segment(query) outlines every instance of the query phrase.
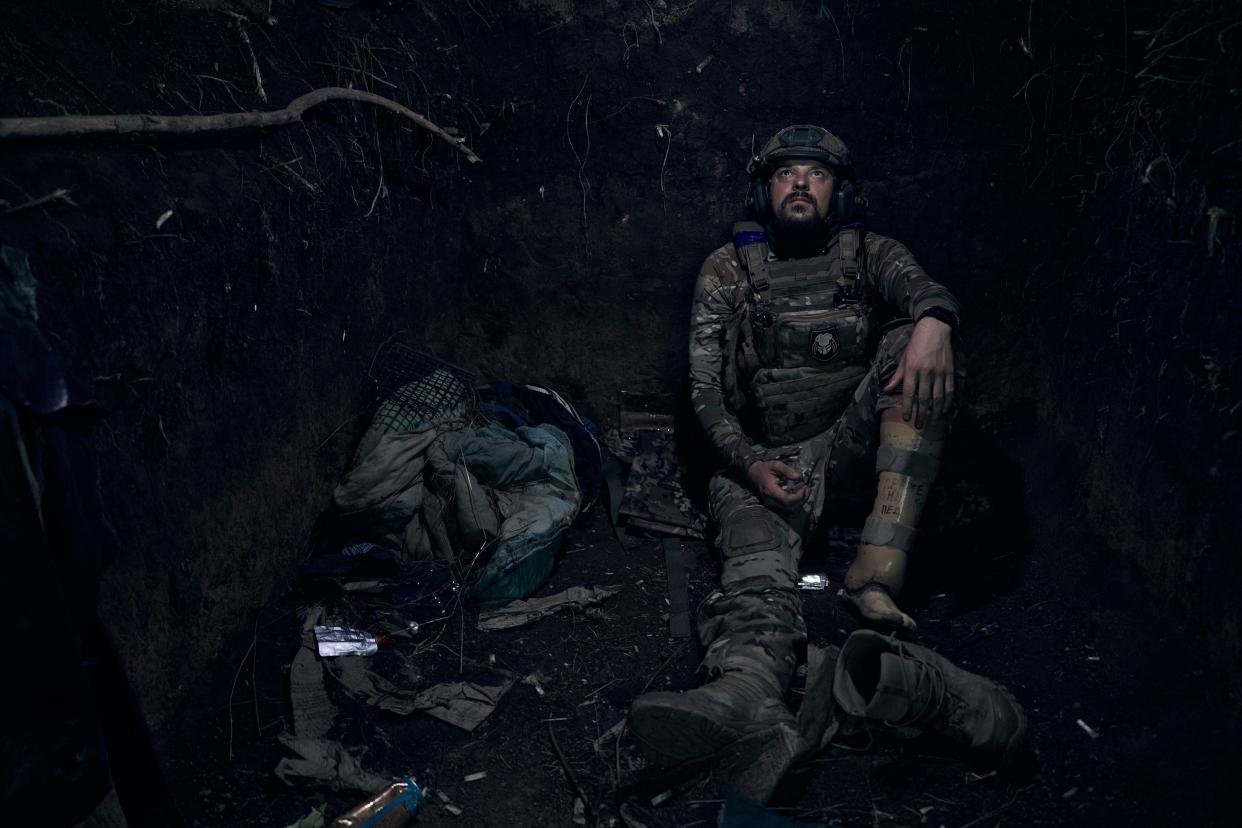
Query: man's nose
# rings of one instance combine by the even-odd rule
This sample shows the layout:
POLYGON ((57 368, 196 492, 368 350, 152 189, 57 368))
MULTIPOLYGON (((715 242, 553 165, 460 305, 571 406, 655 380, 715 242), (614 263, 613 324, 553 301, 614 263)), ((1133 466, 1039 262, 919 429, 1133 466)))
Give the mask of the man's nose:
POLYGON ((795 173, 795 177, 793 185, 795 189, 803 189, 801 190, 809 189, 809 179, 807 173, 795 173))

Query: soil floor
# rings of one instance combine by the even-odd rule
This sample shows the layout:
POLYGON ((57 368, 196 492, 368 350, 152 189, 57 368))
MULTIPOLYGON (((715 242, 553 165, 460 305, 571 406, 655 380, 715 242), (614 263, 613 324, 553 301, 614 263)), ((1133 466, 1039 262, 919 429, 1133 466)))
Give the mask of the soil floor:
MULTIPOLYGON (((1008 686, 1026 708, 1038 766, 1013 777, 972 768, 941 745, 918 741, 883 745, 864 752, 832 748, 816 762, 804 786, 783 792, 775 809, 800 821, 837 825, 1231 824, 1230 768, 1238 767, 1238 730, 1218 682, 1202 668, 1204 645, 1181 634, 1179 622, 1116 563, 1105 558, 1071 491, 1056 484, 1073 458, 1019 439, 1031 425, 1019 414, 962 424, 955 432, 959 461, 944 470, 939 509, 960 508, 922 544, 931 562, 916 570, 905 601, 920 622, 916 641, 1008 686), (1027 446, 1014 460, 1021 476, 988 459, 996 445, 1027 446), (944 529, 955 521, 975 526, 974 538, 944 529), (972 521, 962 508, 970 504, 989 519, 972 521), (1021 541, 1006 542, 1006 524, 1021 541)), ((576 585, 621 584, 623 590, 591 612, 557 614, 520 629, 483 633, 461 614, 396 655, 413 663, 422 683, 486 677, 493 655, 495 666, 539 683, 517 683, 472 734, 422 715, 401 717, 379 712, 326 681, 339 710, 332 733, 372 771, 391 776, 410 774, 462 811, 455 816, 436 793, 417 818, 422 825, 574 825, 574 795, 554 751, 551 731, 584 789, 599 825, 691 826, 716 824, 722 803, 710 778, 656 807, 627 804, 623 822, 617 790, 647 777, 631 738, 605 735, 623 717, 630 701, 645 690, 693 688, 698 657, 695 641, 670 639, 663 550, 659 538, 631 538, 624 549, 598 505, 573 533, 543 596, 576 585)), ((287 825, 324 803, 330 818, 361 798, 354 793, 284 785, 272 771, 285 750, 276 740, 290 725, 287 678, 300 627, 297 604, 277 600, 234 639, 229 655, 200 683, 170 731, 173 790, 193 825, 287 825)), ((840 644, 857 624, 835 596, 850 555, 842 543, 821 561, 804 561, 804 568, 826 572, 829 590, 802 593, 812 643, 840 644)), ((713 552, 703 541, 684 542, 698 557, 689 583, 692 607, 712 590, 716 575, 713 552)))

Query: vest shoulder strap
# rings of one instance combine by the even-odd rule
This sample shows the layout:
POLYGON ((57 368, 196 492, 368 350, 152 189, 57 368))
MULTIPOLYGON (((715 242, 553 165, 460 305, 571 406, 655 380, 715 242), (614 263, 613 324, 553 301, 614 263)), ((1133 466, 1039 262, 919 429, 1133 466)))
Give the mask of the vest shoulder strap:
POLYGON ((844 277, 852 282, 856 280, 860 271, 859 260, 859 245, 860 241, 858 228, 852 227, 840 230, 838 248, 844 277))
POLYGON ((744 221, 735 223, 733 229, 733 239, 738 260, 745 269, 752 288, 761 298, 765 297, 771 283, 767 274, 767 262, 769 251, 767 236, 762 226, 755 222, 744 221))
MULTIPOLYGON (((734 245, 739 262, 745 269, 752 289, 761 301, 765 300, 772 285, 768 269, 769 246, 766 233, 759 223, 746 221, 735 223, 733 230, 734 245)), ((850 286, 849 291, 857 301, 865 295, 866 267, 866 257, 864 231, 860 224, 855 224, 841 229, 837 241, 837 252, 840 260, 842 275, 850 286)))
POLYGON ((843 228, 839 233, 838 248, 843 276, 850 283, 849 291, 855 301, 862 301, 866 294, 867 268, 865 241, 865 232, 860 222, 843 228))

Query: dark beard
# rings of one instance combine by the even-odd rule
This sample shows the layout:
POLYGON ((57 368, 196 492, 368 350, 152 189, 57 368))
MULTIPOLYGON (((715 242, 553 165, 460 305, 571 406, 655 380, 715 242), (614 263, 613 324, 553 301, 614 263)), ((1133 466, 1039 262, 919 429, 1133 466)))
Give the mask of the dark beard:
POLYGON ((781 258, 796 258, 816 255, 824 249, 829 238, 834 224, 832 214, 821 218, 818 213, 818 205, 813 197, 808 196, 811 215, 792 219, 785 216, 782 208, 794 198, 792 194, 787 197, 773 217, 769 229, 775 251, 781 258))

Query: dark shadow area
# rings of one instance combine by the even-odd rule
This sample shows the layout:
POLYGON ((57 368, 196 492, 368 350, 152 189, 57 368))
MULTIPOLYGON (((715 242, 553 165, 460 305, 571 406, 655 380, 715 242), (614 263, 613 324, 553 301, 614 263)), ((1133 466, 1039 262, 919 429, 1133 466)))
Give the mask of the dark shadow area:
POLYGON ((975 610, 1020 587, 1032 547, 1029 525, 1033 517, 1027 508, 1022 469, 1009 448, 1026 425, 995 418, 978 422, 966 415, 955 421, 945 452, 945 458, 928 511, 928 518, 922 525, 920 543, 912 562, 908 591, 912 606, 925 606, 938 595, 950 595, 949 615, 975 610))

